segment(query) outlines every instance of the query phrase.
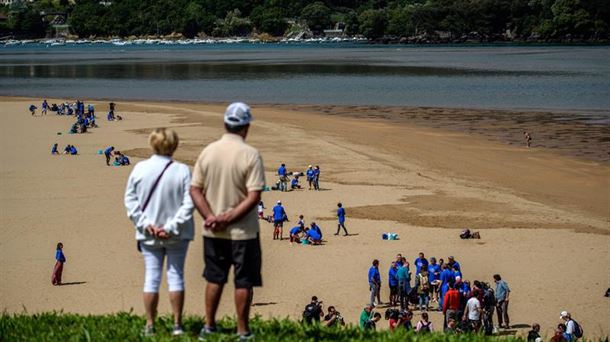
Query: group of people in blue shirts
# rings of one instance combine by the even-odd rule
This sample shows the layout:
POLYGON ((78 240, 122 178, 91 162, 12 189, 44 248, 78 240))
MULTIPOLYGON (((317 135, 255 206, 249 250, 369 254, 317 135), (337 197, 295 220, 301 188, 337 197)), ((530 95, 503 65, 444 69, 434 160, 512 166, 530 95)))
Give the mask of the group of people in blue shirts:
MULTIPOLYGON (((419 257, 414 260, 415 274, 412 278, 410 265, 404 257, 400 254, 397 255, 396 260, 391 263, 388 273, 388 282, 390 290, 389 304, 392 306, 400 305, 403 310, 408 309, 409 296, 416 293, 418 298, 418 305, 421 310, 428 310, 430 301, 438 303, 438 308, 442 309, 444 294, 448 291, 450 283, 460 283, 464 291, 469 291, 470 284, 466 281, 462 282, 461 266, 451 255, 446 263, 442 258, 438 264, 436 258, 426 259, 424 253, 419 253, 419 257), (412 280, 414 281, 411 287, 412 280)), ((381 303, 380 296, 381 277, 378 269, 379 261, 375 260, 368 273, 368 280, 371 292, 370 305, 375 306, 375 299, 377 299, 378 304, 381 303)))
MULTIPOLYGON (((77 155, 78 153, 78 151, 74 145, 71 145, 69 144, 64 148, 63 153, 64 154, 73 155, 77 155)), ((56 143, 52 146, 51 153, 53 155, 58 155, 60 154, 58 150, 58 143, 56 143)))
MULTIPOLYGON (((322 232, 320 228, 315 222, 311 222, 310 226, 306 228, 303 215, 300 215, 298 224, 289 230, 290 239, 290 243, 299 242, 306 244, 311 244, 318 245, 322 243, 322 232)), ((273 238, 275 240, 283 240, 283 226, 284 222, 289 222, 288 217, 281 201, 278 200, 272 210, 273 214, 270 218, 274 225, 273 238)), ((334 235, 339 235, 341 229, 343 229, 345 237, 349 235, 345 226, 346 213, 342 203, 338 203, 337 216, 338 220, 337 231, 334 235)), ((263 208, 264 210, 264 205, 261 200, 258 207, 259 218, 264 220, 263 208)))
POLYGON ((282 163, 277 171, 278 180, 277 185, 275 189, 282 191, 287 191, 292 190, 301 189, 302 187, 299 182, 301 176, 305 175, 309 186, 309 190, 320 190, 319 184, 320 174, 320 168, 317 164, 315 168, 310 164, 305 172, 287 172, 286 164, 282 163), (289 176, 293 176, 292 180, 289 176))

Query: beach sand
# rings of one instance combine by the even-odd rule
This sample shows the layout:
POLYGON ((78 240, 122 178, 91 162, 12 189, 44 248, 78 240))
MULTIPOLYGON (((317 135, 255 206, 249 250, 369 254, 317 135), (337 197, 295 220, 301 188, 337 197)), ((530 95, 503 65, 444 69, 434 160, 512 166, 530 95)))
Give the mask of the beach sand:
MULTIPOLYGON (((253 313, 266 317, 299 317, 312 295, 337 308, 349 323, 355 323, 368 297, 366 274, 374 257, 381 261, 382 299, 388 302, 387 270, 396 253, 403 253, 412 264, 419 251, 441 259, 453 254, 462 266, 465 279, 492 282, 492 275, 499 272, 512 288, 509 312, 514 328, 505 333, 521 335, 536 321, 548 335, 559 322, 559 311, 569 310, 591 336, 610 335, 610 299, 603 296, 610 283, 610 166, 606 163, 566 156, 541 148, 528 149, 460 132, 380 119, 376 112, 354 115, 326 115, 314 108, 298 108, 253 106, 254 121, 247 141, 262 152, 269 186, 275 181, 274 172, 282 161, 290 171, 304 171, 308 164, 321 165, 321 191, 264 192, 263 199, 269 209, 281 198, 291 221, 287 226, 295 225, 299 214, 320 224, 326 240, 323 246, 302 246, 272 240, 272 225, 261 222, 264 286, 255 291, 253 313), (349 237, 335 236, 336 222, 334 214, 338 201, 346 206, 349 237), (459 240, 459 233, 467 227, 481 232, 481 240, 459 240), (399 233, 399 241, 383 241, 380 236, 385 232, 399 233)), ((117 102, 117 112, 126 119, 117 123, 104 120, 107 102, 95 101, 100 127, 80 136, 66 134, 74 118, 54 115, 31 117, 27 109, 32 100, 2 97, 0 109, 1 130, 0 201, 0 309, 10 313, 59 310, 95 314, 132 310, 142 314, 143 262, 135 247, 133 228, 125 213, 122 196, 131 167, 106 167, 104 158, 96 152, 111 144, 128 155, 135 162, 150 155, 146 137, 152 128, 164 126, 176 128, 182 140, 175 159, 192 164, 203 147, 221 136, 223 106, 191 103, 117 102), (50 281, 56 242, 63 241, 67 261, 64 271, 66 286, 52 287, 50 281), (77 145, 79 156, 51 156, 50 147, 53 143, 77 145)), ((202 243, 198 233, 190 247, 186 266, 187 314, 203 314, 202 243)), ((220 315, 233 315, 232 284, 228 285, 221 304, 220 315)), ((161 313, 169 313, 166 291, 162 290, 161 313)), ((441 313, 430 313, 435 326, 441 326, 441 313)), ((201 231, 201 218, 195 213, 197 232, 201 231)), ((387 320, 378 325, 386 329, 387 320)))

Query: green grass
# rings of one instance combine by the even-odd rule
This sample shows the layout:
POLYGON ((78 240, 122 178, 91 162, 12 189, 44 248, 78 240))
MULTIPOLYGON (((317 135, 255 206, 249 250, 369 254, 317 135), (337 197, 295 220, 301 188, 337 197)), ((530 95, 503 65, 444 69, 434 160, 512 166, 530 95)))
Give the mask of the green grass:
MULTIPOLYGON (((4 313, 0 318, 0 341, 194 341, 203 324, 201 317, 187 316, 184 321, 186 335, 179 338, 171 338, 172 321, 170 316, 160 317, 156 324, 157 335, 153 338, 140 337, 140 332, 145 322, 144 318, 130 313, 121 313, 110 315, 87 316, 61 313, 43 313, 34 315, 24 314, 9 315, 4 313)), ((256 336, 256 341, 409 341, 432 342, 481 342, 498 340, 507 341, 523 341, 512 337, 495 338, 475 335, 447 335, 440 333, 420 335, 402 330, 395 332, 384 331, 376 332, 363 332, 353 326, 331 329, 316 325, 304 326, 294 321, 286 319, 263 320, 257 317, 251 321, 251 328, 256 336)), ((211 341, 236 341, 234 319, 225 318, 218 323, 223 332, 219 334, 211 341)), ((379 324, 387 324, 383 320, 379 324)))

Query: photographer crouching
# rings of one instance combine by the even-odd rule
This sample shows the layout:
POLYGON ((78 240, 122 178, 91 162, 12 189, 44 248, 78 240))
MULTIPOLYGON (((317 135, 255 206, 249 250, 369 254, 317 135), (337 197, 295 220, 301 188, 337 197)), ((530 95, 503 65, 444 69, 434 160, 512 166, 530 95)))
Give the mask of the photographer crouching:
POLYGON ((341 314, 337 311, 336 310, 334 306, 329 306, 328 309, 328 313, 324 318, 324 322, 325 326, 330 327, 336 327, 345 326, 345 323, 341 314))

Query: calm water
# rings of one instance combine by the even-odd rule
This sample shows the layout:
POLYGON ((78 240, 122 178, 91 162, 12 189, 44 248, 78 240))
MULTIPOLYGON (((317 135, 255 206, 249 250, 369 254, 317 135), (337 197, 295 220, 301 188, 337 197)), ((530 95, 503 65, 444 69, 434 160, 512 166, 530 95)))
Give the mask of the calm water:
POLYGON ((322 45, 235 44, 184 46, 139 46, 83 45, 52 47, 31 44, 23 46, 0 47, 0 95, 46 96, 51 97, 217 101, 240 100, 255 103, 276 103, 415 106, 559 110, 579 113, 602 120, 610 117, 610 47, 545 47, 527 46, 449 47, 377 46, 348 44, 322 45))

